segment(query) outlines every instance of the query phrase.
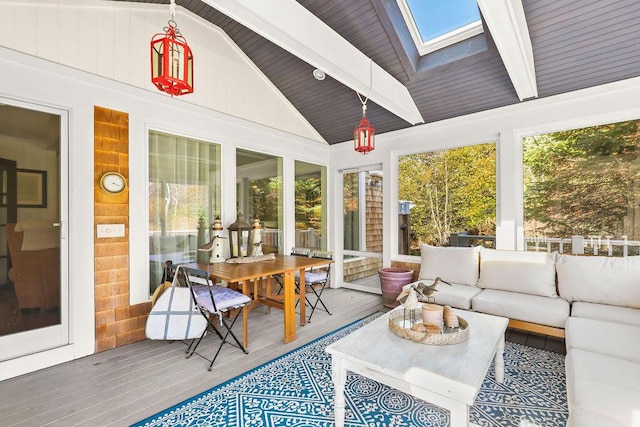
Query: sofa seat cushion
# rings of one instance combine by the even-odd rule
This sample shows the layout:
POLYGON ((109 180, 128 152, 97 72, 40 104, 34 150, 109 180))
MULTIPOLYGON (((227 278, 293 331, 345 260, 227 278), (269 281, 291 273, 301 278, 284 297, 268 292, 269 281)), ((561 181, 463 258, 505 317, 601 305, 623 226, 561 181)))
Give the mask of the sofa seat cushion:
POLYGON ((640 363, 640 327, 620 324, 585 318, 569 317, 565 324, 565 329, 566 335, 565 342, 568 351, 576 348, 637 363, 640 363))
POLYGON ((475 286, 479 275, 479 247, 466 248, 462 247, 439 247, 421 244, 421 266, 419 274, 419 279, 429 280, 433 281, 437 276, 450 283, 455 283, 464 285, 475 286))
POLYGON ((480 271, 478 286, 482 288, 517 292, 554 298, 558 296, 556 290, 556 276, 555 267, 556 253, 497 250, 482 248, 480 254, 480 271))
POLYGON ((574 302, 571 306, 571 317, 589 318, 606 321, 611 321, 612 318, 618 323, 627 324, 635 326, 640 326, 640 310, 626 307, 622 307, 609 305, 583 302, 574 302))
POLYGON ((551 298, 520 293, 490 289, 485 289, 472 299, 472 310, 480 312, 543 325, 560 328, 564 328, 565 322, 569 316, 570 306, 566 301, 560 298, 551 298))
MULTIPOLYGON (((450 286, 441 282, 438 286, 438 291, 433 294, 435 298, 435 304, 448 305, 452 307, 467 310, 471 309, 472 303, 472 298, 481 292, 482 290, 474 286, 470 286, 453 283, 450 286)), ((420 281, 404 286, 403 290, 418 283, 420 281)))
POLYGON ((560 255, 557 262, 558 285, 560 296, 571 303, 579 301, 635 308, 640 308, 640 256, 633 256, 621 258, 616 258, 601 256, 582 256, 560 255))
POLYGON ((637 423, 640 409, 640 364, 635 363, 578 349, 572 349, 567 353, 566 362, 567 399, 570 412, 577 410, 591 412, 611 421, 610 423, 600 425, 615 425, 632 426, 637 423))
POLYGON ((566 426, 569 427, 629 427, 629 425, 621 423, 606 415, 585 409, 579 408, 575 408, 569 415, 566 426))

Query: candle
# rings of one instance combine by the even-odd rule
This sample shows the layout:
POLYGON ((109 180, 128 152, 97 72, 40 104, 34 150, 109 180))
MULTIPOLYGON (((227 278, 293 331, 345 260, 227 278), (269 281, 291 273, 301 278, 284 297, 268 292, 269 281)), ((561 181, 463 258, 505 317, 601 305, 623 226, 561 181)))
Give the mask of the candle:
POLYGON ((423 304, 422 311, 422 317, 424 323, 429 324, 441 325, 443 321, 443 306, 435 304, 423 304))

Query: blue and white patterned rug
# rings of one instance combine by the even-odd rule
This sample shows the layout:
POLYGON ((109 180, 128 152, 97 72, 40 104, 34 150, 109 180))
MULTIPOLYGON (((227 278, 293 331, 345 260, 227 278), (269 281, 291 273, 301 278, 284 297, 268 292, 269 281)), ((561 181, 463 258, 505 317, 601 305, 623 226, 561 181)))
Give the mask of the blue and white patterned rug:
MULTIPOLYGON (((333 426, 333 401, 334 391, 331 379, 331 358, 324 350, 326 346, 376 318, 378 314, 361 320, 331 333, 235 378, 140 422, 134 426, 243 426, 260 427, 283 426, 309 427, 333 426)), ((495 383, 492 364, 470 413, 471 422, 481 426, 497 426, 538 427, 565 426, 568 415, 565 384, 564 355, 507 342, 505 349, 505 382, 501 384, 495 383)), ((345 390, 346 404, 346 427, 392 426, 396 427, 449 426, 448 411, 356 374, 349 373, 345 390)))

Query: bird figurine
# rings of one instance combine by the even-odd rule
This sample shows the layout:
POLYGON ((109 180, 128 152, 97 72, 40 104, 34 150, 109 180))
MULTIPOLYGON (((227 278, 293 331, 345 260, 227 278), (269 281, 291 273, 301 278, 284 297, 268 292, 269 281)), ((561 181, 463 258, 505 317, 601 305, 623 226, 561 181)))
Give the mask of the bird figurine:
POLYGON ((213 237, 210 242, 205 244, 201 246, 196 250, 200 251, 211 251, 216 243, 216 239, 226 239, 226 237, 220 236, 213 236, 213 237))
POLYGON ((438 286, 440 282, 444 283, 451 286, 449 282, 445 281, 439 277, 437 277, 431 285, 426 285, 423 281, 418 282, 405 291, 400 294, 397 299, 400 303, 404 303, 402 299, 406 299, 409 294, 409 289, 412 289, 416 292, 418 301, 421 302, 432 302, 434 298, 434 293, 438 291, 438 286))
POLYGON ((412 328, 416 322, 416 309, 422 308, 421 302, 433 302, 434 298, 433 294, 438 290, 437 288, 440 282, 446 283, 451 286, 451 284, 443 280, 439 277, 437 277, 431 285, 427 285, 423 282, 418 282, 407 287, 400 293, 396 299, 403 306, 404 312, 403 326, 408 328, 412 328))
POLYGON ((397 301, 399 301, 403 308, 404 313, 403 318, 403 327, 407 328, 411 328, 417 321, 417 314, 421 306, 420 302, 418 300, 418 295, 415 289, 411 286, 405 290, 398 296, 397 301))

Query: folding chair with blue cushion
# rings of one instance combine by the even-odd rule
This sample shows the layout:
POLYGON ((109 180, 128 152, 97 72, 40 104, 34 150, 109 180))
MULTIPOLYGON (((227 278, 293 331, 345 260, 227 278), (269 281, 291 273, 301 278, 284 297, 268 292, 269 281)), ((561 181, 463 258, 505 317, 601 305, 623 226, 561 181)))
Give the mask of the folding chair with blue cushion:
POLYGON ((200 337, 194 339, 187 350, 187 359, 195 353, 211 362, 207 370, 211 370, 214 363, 225 343, 234 344, 227 341, 228 338, 232 338, 237 346, 247 355, 248 352, 235 335, 232 329, 238 317, 242 314, 245 328, 247 324, 247 311, 243 309, 252 301, 249 297, 241 293, 220 285, 213 284, 207 271, 184 266, 180 266, 176 273, 181 281, 188 287, 199 311, 208 321, 207 327, 200 337), (206 334, 207 330, 214 332, 222 340, 213 358, 208 359, 195 351, 206 334))
MULTIPOLYGON (((331 264, 329 261, 325 266, 313 267, 310 271, 305 271, 305 296, 306 302, 311 308, 308 320, 310 323, 316 308, 324 311, 331 315, 332 314, 321 299, 322 294, 327 286, 329 286, 330 278, 330 270, 331 264), (319 303, 322 307, 317 307, 319 303), (311 293, 307 292, 311 289, 311 293)), ((312 251, 309 255, 313 258, 327 259, 328 261, 333 260, 333 253, 329 251, 312 251)), ((299 282, 297 282, 297 286, 299 287, 299 282)))

